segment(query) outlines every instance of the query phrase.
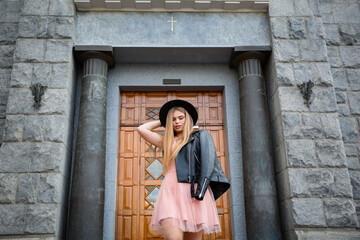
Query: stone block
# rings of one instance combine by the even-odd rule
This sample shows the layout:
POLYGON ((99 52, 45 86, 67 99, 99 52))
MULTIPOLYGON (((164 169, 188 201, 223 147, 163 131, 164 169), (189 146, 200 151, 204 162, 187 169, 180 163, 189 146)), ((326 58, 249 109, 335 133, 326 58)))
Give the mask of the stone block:
POLYGON ((309 3, 308 1, 304 0, 296 0, 295 2, 294 0, 295 11, 297 16, 312 16, 313 14, 312 8, 309 3))
POLYGON ((31 172, 63 172, 64 163, 66 154, 65 146, 61 143, 52 143, 47 142, 43 143, 35 143, 33 154, 33 160, 30 169, 31 172))
POLYGON ((324 1, 326 2, 321 1, 319 5, 319 9, 320 13, 332 13, 332 3, 329 3, 329 1, 324 1))
POLYGON ((351 187, 350 178, 349 172, 347 168, 333 168, 329 170, 334 178, 333 193, 334 197, 351 198, 353 197, 353 192, 351 187))
POLYGON ((351 183, 353 191, 354 199, 360 199, 360 172, 358 171, 350 171, 350 175, 351 183))
POLYGON ((333 13, 334 21, 337 23, 351 23, 358 24, 360 21, 360 11, 358 5, 359 4, 333 4, 332 7, 333 8, 332 15, 333 13))
POLYGON ((56 19, 53 17, 45 16, 39 18, 38 27, 37 38, 54 38, 55 36, 55 23, 56 19))
POLYGON ((15 87, 28 87, 31 85, 31 81, 33 70, 33 64, 29 63, 15 63, 13 66, 11 78, 10 86, 15 87))
POLYGON ((0 231, 1 235, 19 234, 23 234, 24 232, 24 227, 26 210, 27 206, 19 204, 3 204, 5 205, 0 205, 0 214, 1 218, 0 225, 0 231))
POLYGON ((327 46, 327 49, 328 57, 338 57, 339 55, 339 50, 337 46, 327 46))
POLYGON ((274 56, 276 61, 285 62, 299 61, 299 53, 298 49, 297 42, 293 40, 274 40, 273 42, 273 46, 274 56))
POLYGON ((60 192, 62 184, 63 178, 61 174, 40 174, 39 184, 38 197, 38 202, 41 203, 59 203, 60 199, 60 192))
POLYGON ((292 67, 292 64, 286 63, 277 63, 276 65, 277 83, 280 86, 293 86, 295 82, 294 75, 292 67))
POLYGON ((357 148, 356 144, 344 144, 346 157, 357 157, 357 148))
POLYGON ((9 92, 8 102, 7 107, 7 114, 35 114, 36 110, 33 105, 34 101, 32 94, 30 89, 20 88, 11 88, 9 92))
POLYGON ((357 158, 353 157, 347 157, 347 165, 349 170, 360 170, 360 163, 358 158, 356 157, 357 158))
POLYGON ((62 1, 50 0, 49 15, 62 16, 74 16, 75 12, 75 8, 72 0, 64 0, 62 1))
POLYGON ((282 116, 282 124, 284 136, 287 138, 297 139, 302 137, 302 128, 301 115, 297 113, 283 113, 282 116))
POLYGON ((46 46, 45 61, 54 62, 69 62, 71 61, 72 53, 73 42, 70 40, 48 40, 46 46))
POLYGON ((338 28, 339 27, 335 24, 324 24, 325 34, 325 40, 328 46, 329 45, 340 45, 340 36, 338 28))
POLYGON ((335 23, 334 20, 332 13, 321 13, 321 18, 324 24, 335 23))
POLYGON ((21 142, 23 138, 24 127, 25 121, 25 117, 22 115, 8 115, 5 123, 5 127, 4 136, 3 140, 6 142, 21 142))
POLYGON ((346 116, 350 116, 350 110, 348 105, 346 104, 339 104, 338 106, 338 110, 339 116, 343 117, 346 116))
POLYGON ((324 206, 326 221, 327 226, 332 227, 356 227, 357 225, 357 218, 354 204, 352 200, 344 199, 331 199, 327 200, 324 200, 324 206))
POLYGON ((11 68, 13 64, 13 58, 11 57, 0 57, 0 68, 11 68))
POLYGON ((313 96, 312 101, 310 105, 310 111, 315 112, 334 112, 338 109, 337 108, 335 93, 334 88, 330 87, 313 87, 312 90, 313 92, 313 96))
POLYGON ((67 114, 68 112, 68 108, 69 94, 67 90, 68 89, 47 89, 44 94, 42 100, 42 105, 40 109, 39 108, 39 113, 44 114, 67 114))
POLYGON ((75 37, 75 22, 73 17, 59 17, 57 18, 56 19, 56 27, 55 38, 69 38, 74 39, 75 37))
POLYGON ((325 37, 325 28, 324 28, 322 19, 319 17, 309 17, 311 18, 307 18, 306 23, 307 21, 308 34, 308 38, 311 39, 324 39, 325 37))
POLYGON ((67 129, 68 121, 66 117, 64 116, 54 115, 52 116, 48 116, 46 121, 45 132, 45 141, 48 141, 61 142, 65 143, 67 134, 67 129))
POLYGON ((315 145, 313 141, 309 140, 287 140, 286 143, 286 149, 288 160, 289 166, 294 167, 313 167, 317 166, 316 158, 315 145))
POLYGON ((24 0, 22 11, 22 14, 25 15, 47 15, 48 13, 49 4, 49 0, 24 0))
POLYGON ((29 170, 31 160, 32 152, 32 143, 3 143, 3 144, 0 149, 0 172, 28 172, 29 170))
POLYGON ((0 44, 8 45, 13 44, 15 43, 18 31, 18 24, 16 23, 1 23, 0 26, 0 44))
POLYGON ((305 113, 303 114, 302 115, 302 123, 303 121, 302 130, 303 136, 306 138, 314 139, 315 138, 319 138, 323 137, 323 129, 321 124, 320 119, 318 114, 308 113, 310 114, 305 113))
POLYGON ((304 63, 294 63, 294 69, 296 80, 297 85, 301 85, 302 83, 307 82, 310 80, 315 84, 321 86, 332 86, 333 84, 330 66, 326 63, 310 63, 312 64, 304 63))
POLYGON ((36 233, 40 234, 49 233, 55 233, 56 221, 57 215, 56 217, 57 207, 56 205, 45 204, 47 205, 30 205, 27 212, 26 217, 26 223, 25 232, 28 233, 36 233))
MULTIPOLYGON (((360 92, 349 92, 348 95, 348 99, 350 108, 352 115, 359 116, 360 116, 360 92)), ((360 126, 360 123, 359 124, 360 126)))
POLYGON ((8 100, 8 96, 9 92, 8 89, 0 89, 0 107, 1 105, 3 107, 7 105, 8 100))
POLYGON ((5 173, 7 174, 0 174, 0 202, 1 204, 6 203, 15 203, 16 194, 17 188, 18 178, 18 174, 9 174, 5 173))
POLYGON ((360 89, 360 69, 347 69, 346 72, 347 77, 349 84, 350 89, 353 91, 359 91, 360 89))
POLYGON ((356 125, 357 126, 356 122, 354 118, 339 118, 341 130, 342 132, 342 138, 345 144, 346 143, 357 143, 359 140, 359 136, 356 125))
POLYGON ((323 61, 323 62, 327 61, 327 55, 326 44, 324 40, 299 40, 299 47, 301 59, 303 61, 323 61))
POLYGON ((31 115, 26 118, 26 119, 24 135, 24 141, 31 141, 38 142, 43 141, 44 137, 44 132, 45 116, 39 116, 37 115, 33 116, 31 115))
POLYGON ((14 46, 12 45, 2 45, 4 46, 0 46, 0 56, 3 57, 13 57, 14 50, 14 46))
POLYGON ((316 143, 316 154, 318 158, 318 165, 322 167, 346 167, 346 165, 345 150, 341 140, 317 140, 316 143))
POLYGON ((38 16, 21 16, 20 19, 19 23, 18 30, 19 37, 34 38, 36 37, 37 29, 38 16))
POLYGON ((328 57, 328 60, 330 67, 334 68, 338 68, 342 67, 342 59, 341 61, 340 57, 328 57))
POLYGON ((280 39, 284 39, 288 38, 287 21, 288 20, 284 17, 274 17, 270 19, 271 27, 271 32, 274 38, 280 39))
POLYGON ((307 37, 306 34, 306 30, 305 19, 303 18, 288 18, 289 30, 289 35, 291 39, 304 39, 307 37))
POLYGON ((34 74, 32 80, 32 84, 40 83, 41 85, 45 86, 49 86, 51 71, 51 64, 43 63, 38 63, 34 64, 34 74))
POLYGON ((360 26, 358 23, 357 25, 341 24, 339 27, 340 36, 342 45, 359 45, 360 43, 360 26))
POLYGON ((304 100, 303 97, 300 92, 300 89, 296 87, 280 87, 278 88, 280 104, 281 111, 294 111, 307 112, 308 110, 306 104, 304 104, 304 100))
POLYGON ((360 68, 360 57, 359 59, 360 53, 360 46, 340 46, 340 54, 342 58, 344 67, 353 68, 360 68))
POLYGON ((277 0, 279 1, 274 1, 270 4, 269 5, 269 16, 273 17, 274 16, 294 16, 295 14, 293 2, 293 0, 277 0))
POLYGON ((331 69, 331 70, 333 78, 333 82, 335 90, 340 91, 346 91, 347 89, 347 84, 345 75, 344 71, 338 69, 332 68, 331 69))
POLYGON ((19 183, 18 192, 16 200, 17 203, 35 203, 37 202, 37 198, 38 178, 38 174, 21 174, 19 183))
POLYGON ((50 87, 53 88, 68 88, 70 80, 69 70, 70 66, 69 64, 53 64, 52 67, 51 72, 50 87))
POLYGON ((45 41, 40 39, 18 39, 17 44, 15 49, 14 60, 17 62, 41 62, 44 60, 45 46, 45 41))
POLYGON ((294 219, 294 223, 296 227, 315 227, 313 226, 321 227, 326 226, 325 220, 324 217, 322 201, 321 199, 292 199, 292 205, 293 207, 292 212, 294 219))
POLYGON ((11 70, 9 69, 0 69, 0 88, 8 88, 9 86, 9 85, 11 78, 11 70))
POLYGON ((336 98, 337 104, 344 103, 346 102, 347 96, 345 92, 336 92, 336 98))

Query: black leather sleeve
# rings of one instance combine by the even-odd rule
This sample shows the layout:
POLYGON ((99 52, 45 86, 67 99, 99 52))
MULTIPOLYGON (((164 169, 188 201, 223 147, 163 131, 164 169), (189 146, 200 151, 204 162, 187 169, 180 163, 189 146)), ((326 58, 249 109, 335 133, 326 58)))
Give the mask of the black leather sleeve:
POLYGON ((213 173, 215 160, 216 158, 216 150, 214 142, 212 137, 210 133, 206 130, 202 130, 200 133, 200 151, 201 155, 200 164, 200 175, 198 181, 198 185, 195 194, 195 198, 198 200, 203 200, 205 194, 210 182, 212 173, 213 173))

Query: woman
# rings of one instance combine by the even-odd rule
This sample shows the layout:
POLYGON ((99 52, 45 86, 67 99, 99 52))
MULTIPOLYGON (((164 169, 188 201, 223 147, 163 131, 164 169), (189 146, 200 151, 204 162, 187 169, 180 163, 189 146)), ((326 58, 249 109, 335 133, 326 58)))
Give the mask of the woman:
MULTIPOLYGON (((194 106, 187 102, 182 100, 173 100, 164 104, 160 111, 160 120, 149 122, 138 127, 139 134, 147 141, 163 149, 163 164, 166 175, 162 183, 155 206, 151 222, 151 227, 163 234, 165 239, 201 239, 203 234, 221 231, 220 225, 213 192, 208 187, 212 172, 208 174, 209 181, 206 177, 201 182, 200 177, 195 177, 195 168, 199 169, 201 164, 199 160, 200 152, 200 133, 193 131, 193 127, 196 122, 198 117, 197 112, 194 106), (151 131, 161 125, 165 127, 165 133, 164 137, 151 131), (195 179, 198 184, 194 184, 195 179), (193 192, 196 187, 196 193, 193 192)), ((211 138, 212 145, 209 147, 203 147, 201 151, 208 149, 216 155, 216 151, 211 138)), ((207 138, 211 136, 207 131, 207 138)), ((202 138, 206 139, 205 133, 202 138)), ((203 155, 210 155, 204 152, 203 155)))

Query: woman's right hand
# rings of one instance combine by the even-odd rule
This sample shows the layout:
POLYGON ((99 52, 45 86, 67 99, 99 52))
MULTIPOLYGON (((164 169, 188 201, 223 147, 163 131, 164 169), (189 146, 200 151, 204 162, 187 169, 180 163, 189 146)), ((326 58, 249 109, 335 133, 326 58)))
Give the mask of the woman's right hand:
POLYGON ((163 139, 161 135, 152 131, 152 130, 161 126, 161 124, 160 120, 156 120, 154 121, 148 122, 141 125, 137 128, 137 130, 141 137, 142 137, 147 141, 156 146, 162 148, 163 146, 163 139))

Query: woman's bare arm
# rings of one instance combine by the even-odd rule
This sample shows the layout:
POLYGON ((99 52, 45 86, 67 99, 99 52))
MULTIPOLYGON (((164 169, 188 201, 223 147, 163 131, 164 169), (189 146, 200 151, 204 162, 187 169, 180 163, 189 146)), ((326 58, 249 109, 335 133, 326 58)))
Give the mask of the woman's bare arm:
POLYGON ((137 130, 141 137, 142 137, 147 141, 156 146, 162 148, 163 142, 162 137, 160 134, 150 131, 161 126, 161 124, 160 120, 155 120, 157 121, 153 121, 145 123, 141 125, 137 128, 137 130))

